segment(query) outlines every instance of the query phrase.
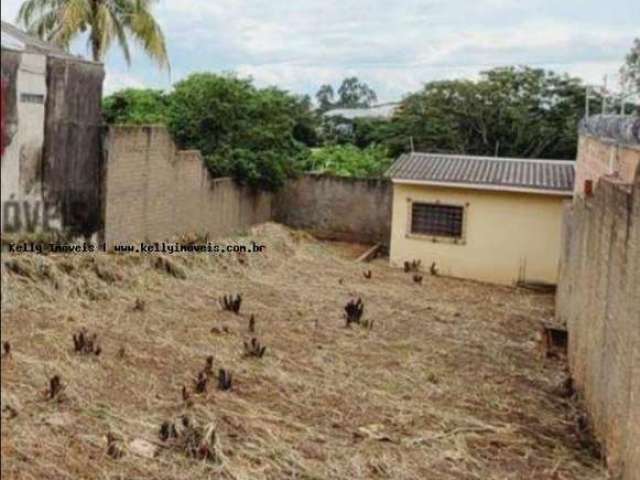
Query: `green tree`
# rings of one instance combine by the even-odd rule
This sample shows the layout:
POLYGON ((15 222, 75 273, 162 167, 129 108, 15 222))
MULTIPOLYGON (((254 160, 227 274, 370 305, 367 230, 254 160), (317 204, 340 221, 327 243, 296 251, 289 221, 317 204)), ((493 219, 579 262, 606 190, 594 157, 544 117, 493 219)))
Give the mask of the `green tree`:
POLYGON ((298 172, 309 153, 306 146, 294 136, 294 131, 308 106, 308 99, 302 99, 277 88, 256 89, 250 80, 239 78, 233 75, 221 75, 202 73, 193 75, 177 84, 171 95, 168 112, 169 126, 176 141, 183 147, 199 149, 203 154, 212 173, 217 176, 232 175, 238 181, 260 189, 275 190, 283 184, 286 178, 298 172))
POLYGON ((377 96, 374 90, 365 83, 360 81, 357 77, 352 77, 344 79, 338 90, 338 106, 341 108, 366 108, 371 106, 377 100, 377 96))
POLYGON ((624 65, 621 69, 621 73, 623 84, 630 91, 640 93, 640 38, 636 38, 630 52, 627 54, 624 65))
POLYGON ((19 11, 17 22, 22 25, 30 32, 67 50, 75 38, 82 34, 88 33, 88 44, 94 61, 103 62, 107 53, 114 42, 118 43, 127 62, 131 62, 129 43, 129 37, 133 38, 161 68, 169 67, 169 60, 164 36, 160 27, 151 13, 151 7, 158 0, 25 0, 19 11))
POLYGON ((106 97, 103 101, 102 110, 105 123, 110 124, 134 124, 138 125, 149 124, 166 124, 168 120, 168 110, 170 97, 159 90, 145 89, 126 89, 106 97))
POLYGON ((310 95, 303 95, 301 96, 295 96, 291 111, 295 122, 293 133, 294 139, 304 144, 308 147, 317 147, 320 141, 318 132, 320 124, 320 117, 313 107, 312 101, 310 95))
POLYGON ((322 85, 316 94, 316 99, 318 103, 320 112, 324 112, 330 110, 334 106, 335 93, 333 88, 330 84, 322 85))
POLYGON ((325 112, 334 108, 365 108, 369 107, 377 101, 377 93, 366 83, 361 81, 356 77, 350 77, 344 79, 337 91, 337 98, 333 87, 328 84, 322 85, 316 94, 316 98, 320 112, 325 112))
POLYGON ((412 138, 416 150, 511 157, 575 159, 577 142, 577 125, 584 114, 585 90, 580 80, 540 69, 508 67, 496 69, 483 73, 479 81, 459 80, 440 81, 428 83, 423 90, 407 97, 403 102, 390 127, 382 132, 383 136, 372 140, 385 143, 393 154, 408 150, 412 138))

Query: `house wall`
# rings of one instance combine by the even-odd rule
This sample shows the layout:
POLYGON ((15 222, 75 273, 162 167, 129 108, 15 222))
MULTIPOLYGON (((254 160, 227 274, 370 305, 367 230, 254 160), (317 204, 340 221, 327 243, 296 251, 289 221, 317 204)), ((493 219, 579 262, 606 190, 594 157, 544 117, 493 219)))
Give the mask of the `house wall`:
POLYGON ((309 174, 288 182, 277 195, 274 201, 274 217, 276 221, 292 227, 307 230, 319 238, 366 243, 383 243, 388 245, 391 223, 392 185, 388 180, 344 178, 309 174))
POLYGON ((441 274, 449 276, 509 285, 522 281, 556 283, 558 276, 563 205, 567 201, 565 197, 548 195, 421 186, 395 183, 394 188, 390 259, 392 266, 402 266, 404 262, 419 259, 427 269, 435 261, 441 274), (435 242, 428 238, 410 235, 410 224, 411 202, 435 202, 466 206, 465 237, 463 244, 435 242))
POLYGON ((107 153, 104 190, 105 226, 105 240, 108 246, 116 244, 131 244, 145 241, 160 242, 185 233, 208 234, 212 237, 220 237, 242 231, 254 224, 269 221, 271 217, 271 194, 260 193, 238 186, 230 179, 211 179, 198 151, 178 151, 167 130, 162 127, 112 127, 109 132, 106 145, 107 153))
MULTIPOLYGON (((597 435, 604 447, 612 478, 640 480, 640 168, 635 175, 635 181, 626 183, 606 177, 601 178, 592 196, 579 195, 567 210, 564 229, 560 280, 557 299, 557 318, 566 323, 569 333, 569 358, 571 370, 578 391, 589 413, 597 435)), ((606 162, 611 146, 609 140, 603 138, 602 145, 580 150, 582 156, 600 152, 606 162)), ((588 142, 598 142, 593 137, 588 142)), ((588 159, 578 158, 579 163, 588 159)))
POLYGON ((9 142, 2 157, 1 182, 1 230, 23 228, 32 222, 31 208, 42 208, 42 151, 44 143, 45 103, 28 102, 21 99, 22 95, 41 95, 45 99, 47 94, 46 77, 46 56, 39 54, 14 52, 2 50, 2 71, 4 79, 9 84, 6 95, 11 97, 6 100, 9 109, 7 126, 9 142), (25 208, 25 202, 30 206, 25 208))

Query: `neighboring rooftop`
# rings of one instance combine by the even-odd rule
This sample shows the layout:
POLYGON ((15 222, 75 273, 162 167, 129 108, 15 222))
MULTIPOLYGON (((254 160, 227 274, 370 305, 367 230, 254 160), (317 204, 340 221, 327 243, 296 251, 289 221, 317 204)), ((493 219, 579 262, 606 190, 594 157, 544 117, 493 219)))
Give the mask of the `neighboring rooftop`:
POLYGON ((412 153, 401 155, 387 173, 394 182, 493 190, 534 192, 561 195, 572 195, 575 178, 575 161, 520 159, 438 154, 412 153))
POLYGON ((45 42, 34 36, 28 34, 13 25, 3 21, 1 23, 1 48, 4 49, 22 52, 39 53, 44 55, 83 61, 82 57, 72 55, 61 48, 55 45, 45 42))
POLYGON ((329 110, 322 115, 326 117, 341 117, 349 120, 353 120, 359 118, 366 118, 391 119, 396 109, 399 105, 399 103, 387 103, 365 108, 341 108, 329 110))

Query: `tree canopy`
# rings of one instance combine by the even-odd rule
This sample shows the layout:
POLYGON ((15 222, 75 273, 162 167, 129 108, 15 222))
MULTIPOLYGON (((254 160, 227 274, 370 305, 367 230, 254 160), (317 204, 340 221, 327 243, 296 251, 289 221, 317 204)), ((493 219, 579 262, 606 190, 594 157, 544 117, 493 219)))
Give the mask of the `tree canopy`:
POLYGON ((621 73, 624 86, 633 92, 640 94, 640 38, 636 38, 632 47, 625 59, 625 63, 621 69, 621 73))
POLYGON ((584 113, 585 91, 580 80, 540 69, 509 67, 485 71, 479 80, 451 80, 430 82, 420 91, 405 98, 390 125, 379 126, 372 132, 368 132, 369 141, 386 144, 394 155, 409 149, 412 140, 416 150, 435 152, 462 153, 493 156, 570 159, 575 158, 577 139, 577 126, 584 113))
POLYGON ((107 124, 133 124, 137 125, 152 124, 166 124, 168 120, 168 110, 170 97, 160 90, 144 89, 125 89, 105 98, 103 102, 102 109, 104 119, 107 124))
POLYGON ((136 124, 163 123, 167 125, 178 145, 185 149, 200 149, 213 176, 232 176, 239 182, 265 190, 274 190, 281 186, 287 177, 300 171, 310 152, 306 145, 312 146, 317 141, 310 98, 293 95, 276 88, 257 89, 251 80, 229 75, 198 73, 176 84, 174 90, 168 94, 153 90, 124 90, 105 98, 103 109, 104 120, 109 124, 122 123, 136 124))
MULTIPOLYGON (((420 151, 511 157, 563 159, 576 159, 577 127, 585 109, 585 87, 579 79, 545 70, 525 67, 494 68, 483 73, 478 80, 450 80, 429 82, 419 91, 404 97, 392 119, 355 118, 345 130, 324 128, 320 113, 322 105, 365 104, 371 97, 357 80, 343 83, 337 98, 332 86, 321 87, 317 97, 321 106, 314 111, 310 96, 298 96, 277 88, 257 88, 250 79, 207 73, 194 74, 176 85, 170 93, 151 90, 126 90, 105 98, 104 115, 107 123, 167 123, 179 146, 201 150, 211 171, 215 176, 231 175, 239 181, 261 189, 275 190, 290 176, 302 170, 317 170, 341 175, 360 176, 378 176, 386 170, 391 159, 413 147, 420 151)), ((591 104, 596 109, 599 98, 591 104)))
POLYGON ((361 81, 356 77, 350 77, 344 79, 337 91, 337 100, 336 97, 336 92, 332 86, 328 84, 322 85, 316 94, 316 98, 319 106, 319 110, 322 112, 335 108, 363 108, 370 107, 373 103, 377 101, 377 93, 366 83, 361 81))

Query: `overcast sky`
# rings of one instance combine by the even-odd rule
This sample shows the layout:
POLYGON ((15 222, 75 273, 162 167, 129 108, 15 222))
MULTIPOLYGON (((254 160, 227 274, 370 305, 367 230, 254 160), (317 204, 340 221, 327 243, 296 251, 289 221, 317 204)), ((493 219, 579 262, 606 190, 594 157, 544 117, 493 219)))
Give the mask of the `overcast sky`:
MULTIPOLYGON (((640 0, 247 0, 160 0, 155 8, 156 15, 166 34, 173 68, 171 76, 158 70, 138 52, 134 52, 134 65, 129 69, 115 48, 108 58, 106 88, 108 92, 125 87, 165 87, 195 71, 234 71, 254 78, 259 86, 275 85, 300 93, 313 94, 322 83, 338 84, 346 75, 355 75, 368 82, 383 101, 399 99, 407 92, 419 89, 425 81, 444 78, 473 77, 489 67, 516 64, 534 65, 580 76, 588 82, 602 84, 604 74, 615 75, 635 37, 640 35, 640 0)), ((1 0, 2 20, 13 21, 21 0, 1 0)), ((87 54, 83 44, 74 53, 87 54)))

